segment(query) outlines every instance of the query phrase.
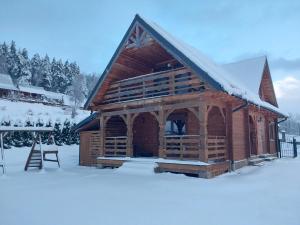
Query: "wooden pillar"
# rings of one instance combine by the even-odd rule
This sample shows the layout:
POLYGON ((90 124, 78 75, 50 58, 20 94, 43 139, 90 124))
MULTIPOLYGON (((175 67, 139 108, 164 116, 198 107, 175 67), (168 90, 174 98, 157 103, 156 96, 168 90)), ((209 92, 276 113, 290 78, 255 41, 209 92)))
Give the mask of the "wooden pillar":
POLYGON ((207 105, 204 103, 202 103, 199 107, 199 117, 198 115, 199 121, 199 131, 200 139, 199 152, 200 150, 199 156, 199 160, 203 162, 207 162, 208 161, 208 157, 207 140, 207 134, 208 136, 207 129, 207 105))
POLYGON ((228 103, 226 105, 226 134, 227 146, 226 144, 227 149, 228 159, 233 161, 234 159, 233 141, 233 128, 232 111, 232 105, 228 103))
POLYGON ((165 115, 165 111, 163 107, 161 107, 158 113, 159 132, 159 156, 160 158, 164 158, 166 157, 165 154, 164 138, 165 134, 165 126, 166 120, 165 115))
POLYGON ((99 130, 100 136, 100 148, 99 155, 101 156, 105 156, 105 125, 104 116, 102 115, 100 115, 100 132, 99 130))
POLYGON ((270 127, 269 122, 269 120, 267 116, 265 116, 265 139, 266 145, 264 146, 268 149, 266 149, 268 154, 269 152, 270 154, 270 140, 269 125, 270 127))
POLYGON ((127 139, 126 156, 128 157, 132 157, 133 155, 133 149, 132 145, 133 135, 133 123, 132 119, 131 114, 127 113, 126 116, 127 133, 127 139))
POLYGON ((251 156, 250 141, 251 141, 250 138, 250 133, 249 116, 249 107, 248 107, 244 109, 244 117, 245 133, 245 140, 246 156, 249 158, 251 156))

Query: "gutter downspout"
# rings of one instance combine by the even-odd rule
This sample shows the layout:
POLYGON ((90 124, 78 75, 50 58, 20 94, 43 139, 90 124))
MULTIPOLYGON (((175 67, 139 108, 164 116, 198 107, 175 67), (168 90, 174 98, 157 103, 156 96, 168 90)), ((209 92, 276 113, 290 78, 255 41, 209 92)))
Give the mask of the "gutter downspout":
POLYGON ((277 157, 279 158, 280 147, 280 143, 278 133, 278 125, 283 122, 287 120, 289 118, 287 117, 283 118, 280 122, 279 120, 278 122, 276 118, 275 125, 275 130, 276 140, 275 144, 276 142, 276 147, 277 157))
MULTIPOLYGON (((247 100, 244 100, 244 104, 241 105, 232 110, 232 114, 238 111, 247 107, 248 107, 249 103, 247 100)), ((235 171, 234 159, 233 150, 233 149, 231 149, 232 155, 231 153, 232 159, 230 161, 231 167, 230 165, 231 171, 235 171)))

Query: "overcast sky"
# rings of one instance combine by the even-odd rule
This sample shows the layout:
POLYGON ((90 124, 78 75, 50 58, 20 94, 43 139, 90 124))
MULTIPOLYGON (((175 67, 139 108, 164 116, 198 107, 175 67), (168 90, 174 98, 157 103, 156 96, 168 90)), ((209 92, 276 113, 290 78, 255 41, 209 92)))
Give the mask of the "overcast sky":
POLYGON ((92 72, 101 73, 114 52, 136 13, 159 24, 168 31, 174 35, 197 48, 218 63, 227 63, 232 61, 265 54, 269 60, 278 100, 281 107, 287 111, 300 112, 300 56, 300 1, 254 1, 217 1, 185 0, 181 1, 169 0, 128 0, 124 1, 104 0, 84 0, 80 1, 70 0, 0 0, 0 42, 15 40, 18 47, 26 47, 30 54, 37 53, 43 55, 47 53, 51 57, 66 59, 77 61, 83 72, 92 72))

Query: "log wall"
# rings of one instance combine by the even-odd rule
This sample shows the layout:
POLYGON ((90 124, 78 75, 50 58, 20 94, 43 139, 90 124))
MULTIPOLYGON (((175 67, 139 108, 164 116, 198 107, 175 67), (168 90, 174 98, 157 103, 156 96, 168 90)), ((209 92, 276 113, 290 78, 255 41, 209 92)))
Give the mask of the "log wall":
POLYGON ((234 160, 241 160, 247 158, 247 146, 246 137, 247 139, 246 132, 246 125, 245 114, 243 110, 240 110, 232 114, 233 118, 232 120, 233 126, 232 130, 233 136, 233 149, 234 155, 233 153, 234 160))
POLYGON ((101 149, 100 131, 84 131, 80 133, 80 142, 79 163, 80 165, 87 166, 96 165, 96 159, 101 149))

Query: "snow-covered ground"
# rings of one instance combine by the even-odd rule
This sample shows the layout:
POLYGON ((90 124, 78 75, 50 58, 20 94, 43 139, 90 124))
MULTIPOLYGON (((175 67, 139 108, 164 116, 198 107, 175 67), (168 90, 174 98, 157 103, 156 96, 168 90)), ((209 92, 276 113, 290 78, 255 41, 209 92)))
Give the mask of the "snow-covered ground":
MULTIPOLYGON (((39 118, 46 124, 50 119, 54 123, 57 119, 62 123, 67 119, 71 119, 71 109, 64 107, 50 106, 39 103, 14 102, 8 100, 0 99, 0 124, 2 120, 7 121, 13 121, 13 125, 15 123, 19 124, 20 122, 24 124, 26 120, 30 120, 36 122, 39 118)), ((77 123, 89 115, 89 111, 79 110, 77 111, 78 115, 72 120, 77 123)))
POLYGON ((226 174, 209 180, 172 174, 155 174, 151 172, 152 165, 145 166, 138 172, 139 168, 137 164, 135 171, 131 168, 115 169, 100 169, 78 166, 78 146, 65 146, 60 148, 61 169, 58 169, 56 164, 51 162, 45 162, 45 170, 24 172, 23 170, 28 153, 28 148, 6 150, 7 166, 7 174, 0 177, 0 224, 7 225, 92 225, 97 224, 114 225, 118 224, 125 225, 173 225, 192 224, 219 225, 300 225, 300 158, 292 159, 282 159, 267 163, 261 167, 247 167, 232 173, 226 174))

